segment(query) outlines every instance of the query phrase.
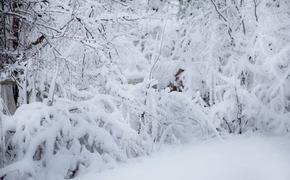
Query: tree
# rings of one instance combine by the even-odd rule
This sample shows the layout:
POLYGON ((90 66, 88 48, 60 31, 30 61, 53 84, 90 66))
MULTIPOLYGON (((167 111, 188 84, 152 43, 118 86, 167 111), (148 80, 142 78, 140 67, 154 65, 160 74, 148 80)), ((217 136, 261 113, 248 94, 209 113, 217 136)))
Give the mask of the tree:
POLYGON ((19 45, 20 21, 18 17, 12 14, 16 13, 17 9, 21 4, 16 0, 10 1, 1 0, 1 6, 0 4, 1 14, 1 21, 2 27, 0 30, 0 43, 1 41, 0 50, 1 48, 0 57, 0 71, 1 75, 0 84, 0 97, 3 101, 4 105, 9 112, 5 111, 5 113, 9 114, 13 114, 16 109, 17 93, 18 95, 15 79, 13 79, 13 71, 11 67, 16 63, 19 56, 19 51, 18 47, 19 45))

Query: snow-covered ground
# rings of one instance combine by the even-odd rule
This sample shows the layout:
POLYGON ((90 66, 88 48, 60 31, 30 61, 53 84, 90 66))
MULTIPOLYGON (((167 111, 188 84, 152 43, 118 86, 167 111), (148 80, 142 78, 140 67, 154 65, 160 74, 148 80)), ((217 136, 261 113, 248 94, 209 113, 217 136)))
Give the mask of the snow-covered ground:
POLYGON ((125 164, 121 164, 117 167, 112 169, 106 170, 100 173, 90 170, 90 172, 79 176, 76 180, 290 180, 290 139, 279 137, 250 137, 243 136, 241 137, 233 137, 222 140, 213 140, 197 144, 187 145, 171 148, 164 149, 159 152, 154 154, 149 157, 138 159, 125 164))

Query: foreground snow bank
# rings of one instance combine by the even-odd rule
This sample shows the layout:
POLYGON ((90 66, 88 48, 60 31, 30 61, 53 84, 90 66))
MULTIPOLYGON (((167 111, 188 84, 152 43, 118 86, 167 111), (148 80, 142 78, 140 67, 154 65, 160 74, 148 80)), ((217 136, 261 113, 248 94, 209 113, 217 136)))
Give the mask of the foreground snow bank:
POLYGON ((187 180, 269 180, 290 180, 290 139, 279 137, 244 137, 234 137, 223 140, 214 141, 213 140, 196 145, 188 145, 160 152, 153 155, 147 159, 142 159, 137 162, 135 161, 117 168, 99 173, 93 171, 77 178, 77 180, 118 180, 122 179, 131 180, 174 180, 178 179, 187 180))
MULTIPOLYGON (((37 102, 20 106, 13 116, 0 116, 3 117, 3 134, 5 145, 0 148, 0 152, 6 152, 1 156, 4 160, 4 168, 0 167, 0 179, 9 180, 38 180, 42 179, 51 180, 56 180, 71 179, 76 177, 88 168, 92 167, 96 170, 101 171, 109 167, 113 167, 117 162, 125 162, 129 159, 149 154, 160 147, 164 144, 169 144, 182 143, 190 140, 205 139, 211 135, 213 130, 208 124, 203 112, 199 112, 194 106, 189 106, 189 102, 184 100, 178 96, 165 96, 158 106, 170 113, 153 113, 154 106, 149 106, 153 108, 146 111, 141 108, 139 112, 133 111, 131 107, 118 98, 108 95, 102 95, 100 94, 89 100, 76 102, 63 99, 58 99, 51 107, 45 103, 37 102), (169 102, 170 97, 173 101, 169 102)), ((148 104, 154 104, 147 100, 148 104)))

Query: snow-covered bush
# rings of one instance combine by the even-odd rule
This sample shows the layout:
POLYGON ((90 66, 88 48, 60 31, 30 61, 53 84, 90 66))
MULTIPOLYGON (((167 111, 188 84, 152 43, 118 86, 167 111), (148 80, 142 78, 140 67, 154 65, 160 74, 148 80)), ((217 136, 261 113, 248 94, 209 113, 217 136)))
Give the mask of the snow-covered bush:
MULTIPOLYGON (((13 154, 12 162, 1 170, 1 177, 5 176, 5 179, 13 178, 18 179, 32 178, 33 179, 42 179, 45 177, 48 179, 69 179, 74 177, 80 173, 84 168, 92 164, 96 165, 101 169, 114 163, 120 161, 124 161, 128 158, 134 157, 148 153, 143 147, 142 142, 137 133, 131 128, 129 123, 123 118, 112 97, 104 96, 98 96, 90 100, 77 103, 64 100, 60 100, 53 106, 48 106, 42 103, 33 103, 28 105, 24 105, 19 108, 13 117, 13 121, 15 121, 15 127, 11 126, 6 128, 5 132, 15 132, 6 142, 10 148, 9 153, 7 149, 7 156, 13 154)), ((11 122, 11 119, 6 120, 11 122)))
POLYGON ((165 143, 169 144, 178 143, 182 143, 192 141, 197 141, 215 135, 216 131, 207 119, 209 117, 202 111, 201 107, 193 103, 191 99, 188 99, 188 96, 178 92, 173 92, 171 93, 163 93, 159 102, 158 103, 158 110, 161 112, 158 112, 159 134, 157 141, 162 144, 165 143))
MULTIPOLYGON (((163 94, 156 104, 153 104, 155 99, 150 99, 154 91, 149 96, 148 92, 146 102, 148 106, 145 105, 139 109, 135 110, 126 103, 117 98, 107 95, 98 95, 89 100, 76 102, 63 99, 58 99, 53 106, 49 106, 45 103, 41 103, 37 102, 20 106, 12 118, 4 117, 4 131, 6 134, 6 166, 1 171, 0 176, 6 179, 12 178, 17 179, 42 179, 45 177, 48 179, 69 179, 76 176, 92 165, 100 170, 110 167, 115 163, 125 161, 129 158, 147 154, 165 143, 170 144, 202 139, 213 134, 207 122, 205 114, 197 109, 199 107, 191 105, 189 100, 181 93, 171 93, 163 94)), ((137 89, 132 95, 138 94, 139 87, 137 89)))

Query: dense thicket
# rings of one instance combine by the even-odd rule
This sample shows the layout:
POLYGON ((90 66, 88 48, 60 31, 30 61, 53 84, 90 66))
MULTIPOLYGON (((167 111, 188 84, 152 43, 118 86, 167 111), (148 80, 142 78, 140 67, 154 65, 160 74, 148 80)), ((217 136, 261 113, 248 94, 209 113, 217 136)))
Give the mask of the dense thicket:
MULTIPOLYGON (((13 81, 17 86, 14 95, 18 108, 13 116, 9 115, 8 94, 2 92, 1 137, 1 164, 0 179, 70 179, 80 174, 93 164, 101 170, 119 161, 125 161, 129 158, 147 154, 164 144, 180 143, 228 134, 239 134, 250 132, 285 134, 289 133, 290 101, 290 2, 286 0, 134 0, 46 0, 42 1, 26 0, 1 0, 0 53, 0 70, 2 82, 13 81)), ((5 83, 0 83, 1 87, 5 89, 5 83)))

